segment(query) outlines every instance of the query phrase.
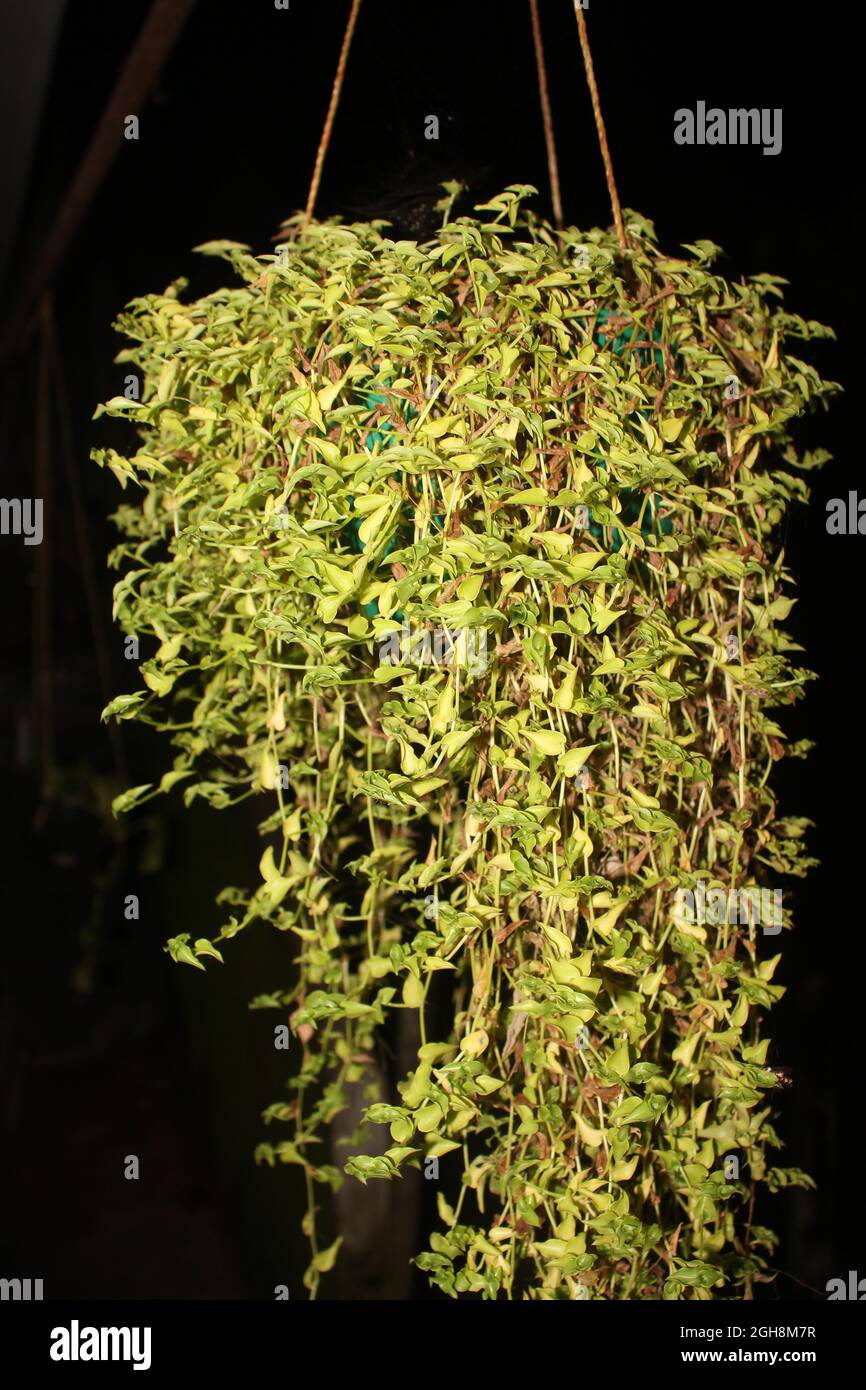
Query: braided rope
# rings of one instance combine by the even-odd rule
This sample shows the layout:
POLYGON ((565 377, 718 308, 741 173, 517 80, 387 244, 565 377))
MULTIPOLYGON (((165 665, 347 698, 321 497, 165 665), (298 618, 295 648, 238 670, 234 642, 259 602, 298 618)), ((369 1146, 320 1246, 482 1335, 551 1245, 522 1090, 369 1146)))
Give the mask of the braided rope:
POLYGON ((346 29, 328 108, 315 162, 301 231, 305 230, 312 216, 321 178, 324 161, 330 141, 334 121, 344 79, 350 47, 360 6, 361 0, 352 0, 352 5, 346 29))
POLYGON ((574 7, 578 25, 579 36, 601 150, 613 213, 615 227, 620 246, 625 249, 628 245, 623 223, 620 204, 615 182, 603 119, 583 11, 578 0, 574 0, 574 7))
POLYGON ((557 158, 542 38, 538 8, 538 0, 529 0, 539 86, 539 91, 545 137, 551 193, 556 228, 562 228, 563 217, 557 158))

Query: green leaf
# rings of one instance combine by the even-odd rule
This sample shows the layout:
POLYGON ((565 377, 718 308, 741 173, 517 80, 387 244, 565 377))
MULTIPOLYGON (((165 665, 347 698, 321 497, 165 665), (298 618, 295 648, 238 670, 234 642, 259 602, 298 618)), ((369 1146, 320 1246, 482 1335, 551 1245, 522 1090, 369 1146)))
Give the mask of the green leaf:
POLYGON ((112 802, 112 811, 115 816, 128 812, 143 801, 149 798, 147 794, 152 791, 153 784, 142 784, 126 791, 115 797, 112 802))
POLYGON ((528 730, 524 730, 525 736, 536 751, 541 753, 545 756, 557 757, 564 752, 565 736, 560 731, 546 730, 528 730))

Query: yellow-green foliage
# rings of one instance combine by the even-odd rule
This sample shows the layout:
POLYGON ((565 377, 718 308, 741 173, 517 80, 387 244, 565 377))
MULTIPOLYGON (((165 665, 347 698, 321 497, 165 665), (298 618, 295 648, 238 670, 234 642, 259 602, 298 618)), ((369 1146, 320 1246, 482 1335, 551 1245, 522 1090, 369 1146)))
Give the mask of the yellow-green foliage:
MULTIPOLYGON (((774 981, 780 939, 753 922, 691 922, 673 910, 678 888, 772 886, 805 870, 804 819, 780 819, 769 780, 775 760, 807 751, 787 744, 774 709, 799 697, 806 679, 780 626, 792 605, 778 537, 790 504, 807 496, 801 473, 822 456, 798 457, 789 439, 792 420, 833 389, 785 347, 828 331, 784 312, 771 275, 732 285, 711 272, 717 248, 702 241, 674 259, 659 253, 650 223, 629 213, 627 253, 604 231, 558 233, 520 207, 527 188, 511 188, 469 218, 449 219, 430 245, 388 240, 381 225, 291 224, 276 257, 220 242, 199 249, 228 259, 242 283, 186 304, 183 283, 133 302, 119 321, 145 385, 140 403, 119 397, 103 408, 138 426, 139 452, 95 451, 131 494, 119 511, 117 621, 156 646, 141 668, 146 688, 115 700, 108 711, 168 731, 178 755, 162 782, 120 797, 119 810, 174 786, 219 808, 251 795, 263 809, 261 872, 222 896, 231 913, 215 944, 182 933, 168 944, 178 961, 232 960, 240 931, 262 919, 297 943, 284 977, 255 1006, 287 1012, 300 1043, 289 1099, 266 1114, 289 1135, 258 1150, 260 1161, 303 1164, 314 1194, 345 1179, 312 1141, 345 1102, 344 1084, 363 1079, 390 1010, 421 1010, 418 1066, 393 1095, 371 1095, 370 1123, 390 1125, 392 1148, 348 1161, 349 1181, 395 1177, 403 1165, 439 1158, 441 1228, 418 1261, 447 1293, 546 1299, 744 1297, 774 1241, 749 1215, 754 1188, 809 1180, 770 1164, 772 1071, 759 1020, 784 991, 774 981), (395 665, 381 654, 405 622, 411 633, 471 630, 486 661, 395 665)), ((313 1292, 336 1252, 315 1246, 306 1284, 313 1292)))

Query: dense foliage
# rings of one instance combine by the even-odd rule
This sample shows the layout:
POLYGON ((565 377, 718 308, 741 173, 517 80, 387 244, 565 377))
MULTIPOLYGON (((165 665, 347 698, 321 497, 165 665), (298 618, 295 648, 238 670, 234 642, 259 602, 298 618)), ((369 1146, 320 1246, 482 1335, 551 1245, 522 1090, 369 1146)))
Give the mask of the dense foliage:
POLYGON ((118 512, 116 616, 124 630, 156 644, 140 668, 146 688, 117 698, 106 712, 166 730, 178 754, 162 781, 118 798, 121 811, 175 785, 218 808, 255 796, 265 845, 257 881, 222 893, 228 920, 214 943, 183 931, 168 943, 178 962, 230 961, 238 934, 262 920, 296 941, 282 980, 253 1006, 278 1011, 300 1043, 288 1098, 265 1112, 289 1137, 259 1146, 259 1160, 303 1165, 310 1195, 311 1292, 336 1255, 318 1247, 315 1216, 324 1186, 347 1180, 322 1158, 321 1130, 345 1104, 345 1085, 365 1078, 392 1010, 420 1011, 418 1065, 391 1095, 370 1094, 369 1123, 390 1126, 391 1148, 349 1159, 348 1181, 388 1178, 438 1158, 440 1227, 418 1262, 448 1294, 542 1298, 748 1297, 775 1240, 753 1221, 754 1191, 809 1179, 773 1165, 772 1069, 760 1020, 784 991, 774 982, 780 937, 753 920, 691 920, 677 908, 678 889, 769 887, 806 870, 805 819, 780 818, 769 782, 775 761, 808 751, 788 743, 774 711, 799 697, 808 678, 781 627, 792 605, 779 536, 789 506, 808 496, 802 473, 823 458, 794 451, 791 421, 834 389, 784 347, 829 331, 783 311, 776 277, 728 283, 710 269, 719 248, 700 241, 679 260, 660 253, 650 223, 627 213, 628 251, 605 231, 557 233, 521 206, 528 189, 513 187, 469 217, 453 218, 450 186, 441 231, 429 245, 387 239, 383 224, 289 223, 273 257, 224 241, 198 249, 227 258, 242 283, 186 304, 183 283, 133 301, 118 323, 133 345, 120 355, 144 381, 140 400, 117 397, 99 410, 136 422, 138 452, 94 451, 134 493, 118 512))

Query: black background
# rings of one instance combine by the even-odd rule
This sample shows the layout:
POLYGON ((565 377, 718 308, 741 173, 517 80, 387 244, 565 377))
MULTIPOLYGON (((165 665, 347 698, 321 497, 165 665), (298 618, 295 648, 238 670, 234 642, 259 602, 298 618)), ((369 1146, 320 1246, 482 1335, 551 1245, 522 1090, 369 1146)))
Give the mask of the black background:
MULTIPOLYGON (((304 1256, 293 1171, 253 1168, 262 1107, 281 1097, 285 1072, 264 1017, 246 1012, 248 998, 283 982, 283 946, 261 933, 234 953, 230 968, 203 976, 171 965, 160 946, 180 929, 209 936, 217 920, 214 892, 247 878, 260 850, 249 817, 209 811, 181 812, 177 795, 111 838, 96 804, 120 788, 106 731, 65 479, 55 435, 45 541, 51 546, 55 778, 46 797, 38 785, 32 712, 32 593, 37 550, 3 537, 2 771, 9 812, 3 838, 0 1058, 2 1065, 2 1274, 45 1278, 46 1298, 271 1298, 277 1282, 299 1295, 304 1256), (141 895, 141 921, 123 920, 126 894, 141 895), (141 1157, 140 1181, 123 1180, 125 1155, 141 1157)), ((846 5, 638 3, 592 0, 587 19, 622 204, 651 217, 667 250, 704 236, 726 248, 719 269, 730 277, 768 271, 788 278, 787 307, 834 326, 838 340, 803 352, 846 390, 827 415, 802 425, 800 443, 826 446, 835 456, 789 524, 785 552, 801 588, 790 626, 820 678, 802 706, 781 715, 790 736, 816 739, 812 758, 776 770, 784 811, 815 820, 809 846, 822 862, 806 881, 785 885, 797 907, 778 977, 789 991, 770 1019, 771 1062, 791 1067, 795 1085, 779 1099, 786 1162, 812 1172, 819 1190, 778 1195, 760 1215, 783 1236, 772 1298, 823 1298, 826 1280, 866 1265, 862 1234, 862 907, 861 560, 866 539, 826 535, 825 500, 859 486, 854 421, 862 401, 862 244, 856 197, 861 159, 859 58, 846 5), (783 108, 783 151, 773 158, 752 147, 680 148, 673 139, 675 109, 706 105, 783 108)), ((188 275, 192 294, 212 289, 227 268, 191 255, 191 246, 231 237, 266 252, 282 218, 303 206, 348 10, 348 0, 293 0, 287 13, 268 0, 200 0, 140 120, 140 140, 126 141, 56 277, 54 305, 114 693, 138 686, 110 620, 109 519, 121 492, 88 458, 90 447, 112 442, 111 424, 90 420, 96 403, 124 390, 112 320, 127 299, 188 275)), ((460 212, 512 182, 535 183, 541 212, 551 212, 527 0, 364 0, 317 206, 319 215, 391 218, 397 235, 428 235, 440 181, 459 177, 470 186, 460 212), (440 118, 439 141, 423 138, 428 114, 440 118)), ((46 232, 147 9, 139 0, 69 0, 5 298, 11 301, 46 232)), ((570 0, 540 0, 567 223, 607 225, 610 213, 570 0)), ((33 495, 34 349, 25 339, 3 372, 2 443, 6 494, 33 495)), ((169 766, 169 748, 126 724, 123 749, 130 786, 169 766)), ((339 1296, 373 1296, 377 1289, 357 1287, 339 1296)), ((405 1292, 427 1296, 420 1277, 405 1292)))

